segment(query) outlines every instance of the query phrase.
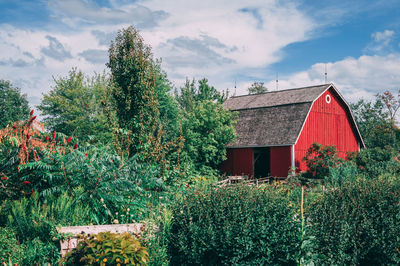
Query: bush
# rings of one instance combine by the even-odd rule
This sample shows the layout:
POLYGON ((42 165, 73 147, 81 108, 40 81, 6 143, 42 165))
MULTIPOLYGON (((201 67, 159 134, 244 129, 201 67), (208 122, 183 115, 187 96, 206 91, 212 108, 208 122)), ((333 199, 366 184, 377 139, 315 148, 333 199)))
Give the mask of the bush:
POLYGON ((359 170, 354 162, 347 161, 335 167, 329 168, 329 174, 326 178, 325 176, 324 184, 328 187, 333 187, 340 186, 345 183, 349 181, 351 181, 355 179, 360 175, 359 170))
POLYGON ((6 224, 15 230, 19 241, 23 242, 28 241, 32 241, 34 238, 39 237, 41 241, 46 242, 50 241, 51 235, 55 232, 57 224, 65 226, 70 225, 81 225, 89 223, 88 214, 89 212, 88 207, 85 207, 77 203, 75 199, 71 197, 65 192, 58 197, 51 196, 45 201, 40 201, 38 196, 36 195, 30 198, 26 198, 16 201, 10 202, 10 206, 7 212, 6 224))
POLYGON ((322 258, 319 264, 334 265, 388 265, 392 264, 399 265, 400 261, 400 182, 386 179, 377 179, 373 180, 357 179, 356 181, 344 183, 342 187, 331 190, 325 193, 311 205, 309 214, 310 228, 310 234, 314 236, 315 244, 314 253, 318 253, 322 258))
POLYGON ((304 177, 309 178, 316 178, 323 179, 329 175, 329 169, 336 167, 344 161, 337 156, 337 151, 336 146, 325 146, 321 144, 315 142, 308 148, 306 156, 302 159, 304 160, 307 166, 308 170, 302 173, 304 177))
POLYGON ((172 216, 172 212, 165 208, 163 209, 159 221, 156 221, 160 228, 159 231, 154 232, 153 228, 149 228, 150 230, 145 231, 143 237, 146 246, 149 253, 149 265, 159 266, 166 265, 164 266, 170 265, 169 261, 168 252, 168 238, 170 230, 172 216))
POLYGON ((238 265, 295 264, 297 257, 300 236, 299 223, 293 219, 294 211, 289 207, 290 203, 287 198, 276 189, 268 187, 251 187, 239 185, 222 188, 214 188, 192 193, 180 202, 173 205, 173 217, 171 223, 171 230, 169 236, 168 251, 172 265, 238 265))
POLYGON ((11 261, 15 263, 20 263, 23 256, 24 248, 17 240, 16 237, 15 233, 12 229, 8 228, 4 228, 0 227, 0 264, 3 265, 3 263, 7 263, 11 257, 11 261))
POLYGON ((398 153, 394 149, 390 147, 382 148, 377 147, 369 149, 363 149, 359 152, 350 158, 353 161, 357 164, 360 173, 367 178, 376 178, 383 175, 396 175, 400 173, 400 166, 399 161, 394 159, 398 153))
POLYGON ((136 156, 132 156, 127 162, 108 147, 93 147, 88 150, 78 148, 72 152, 64 154, 60 153, 52 153, 38 161, 25 164, 20 166, 20 169, 36 173, 29 175, 29 180, 35 191, 39 192, 41 197, 57 196, 64 191, 68 191, 72 188, 80 187, 83 191, 75 196, 78 201, 91 206, 89 215, 94 224, 100 224, 110 223, 116 218, 115 213, 121 212, 121 209, 130 209, 132 217, 138 221, 138 214, 143 206, 139 206, 140 201, 140 197, 143 193, 142 186, 150 186, 148 183, 152 181, 155 182, 153 176, 157 174, 157 169, 151 165, 143 164, 138 163, 136 156))
POLYGON ((120 234, 107 232, 103 232, 96 235, 80 235, 79 238, 81 240, 73 251, 68 253, 65 258, 66 265, 107 265, 119 265, 123 264, 132 265, 145 265, 148 261, 148 254, 145 248, 141 246, 140 242, 131 235, 127 233, 120 234))
POLYGON ((58 237, 56 230, 56 226, 61 225, 81 225, 89 223, 89 208, 77 203, 75 199, 70 196, 65 192, 58 197, 51 196, 41 202, 37 194, 30 198, 25 198, 18 200, 8 202, 0 214, 0 221, 15 231, 17 240, 25 246, 26 250, 23 257, 23 265, 29 265, 39 263, 44 264, 49 262, 53 264, 58 262, 60 254, 58 243, 53 241, 53 237, 58 237))
POLYGON ((45 242, 41 241, 39 237, 35 237, 32 241, 27 241, 25 245, 26 249, 23 256, 22 265, 54 265, 58 262, 60 255, 60 250, 56 247, 55 243, 49 242, 50 238, 45 242))

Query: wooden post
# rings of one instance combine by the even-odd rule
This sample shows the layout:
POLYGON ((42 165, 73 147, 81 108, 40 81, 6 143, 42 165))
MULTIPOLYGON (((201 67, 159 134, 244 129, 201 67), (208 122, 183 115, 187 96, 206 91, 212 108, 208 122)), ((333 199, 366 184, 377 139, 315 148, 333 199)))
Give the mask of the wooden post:
POLYGON ((302 233, 304 229, 304 186, 302 186, 301 195, 301 217, 302 229, 302 233))

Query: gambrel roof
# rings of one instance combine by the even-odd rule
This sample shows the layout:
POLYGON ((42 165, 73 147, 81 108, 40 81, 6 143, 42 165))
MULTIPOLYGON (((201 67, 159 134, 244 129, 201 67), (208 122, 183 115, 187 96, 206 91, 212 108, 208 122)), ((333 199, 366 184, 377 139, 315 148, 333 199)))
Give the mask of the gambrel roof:
POLYGON ((333 84, 322 85, 270 92, 259 94, 232 97, 226 100, 223 104, 224 108, 234 111, 238 111, 238 122, 236 126, 237 139, 235 143, 231 143, 228 147, 261 147, 276 146, 295 145, 313 104, 325 91, 332 88, 339 99, 341 99, 350 115, 350 119, 360 142, 361 147, 365 146, 355 122, 348 104, 337 90, 333 84))

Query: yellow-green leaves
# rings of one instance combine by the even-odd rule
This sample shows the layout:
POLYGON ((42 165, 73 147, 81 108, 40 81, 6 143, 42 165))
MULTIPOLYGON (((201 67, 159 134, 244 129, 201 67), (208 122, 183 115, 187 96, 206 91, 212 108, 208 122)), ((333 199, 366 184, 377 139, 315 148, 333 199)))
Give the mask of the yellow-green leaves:
POLYGON ((122 233, 122 234, 107 232, 103 232, 96 235, 80 235, 79 237, 80 241, 76 249, 69 253, 65 258, 66 265, 76 265, 83 262, 86 265, 146 265, 149 260, 149 255, 145 247, 141 246, 140 242, 133 236, 128 233, 122 233))

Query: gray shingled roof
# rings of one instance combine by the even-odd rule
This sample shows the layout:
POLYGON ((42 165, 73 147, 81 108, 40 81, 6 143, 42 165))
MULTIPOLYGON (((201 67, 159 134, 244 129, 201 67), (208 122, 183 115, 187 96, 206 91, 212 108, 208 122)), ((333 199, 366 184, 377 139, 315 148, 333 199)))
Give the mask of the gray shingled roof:
POLYGON ((254 109, 243 109, 238 112, 238 118, 239 120, 236 126, 237 137, 236 142, 229 145, 230 146, 268 146, 290 144, 294 144, 301 129, 302 125, 305 120, 312 103, 301 103, 296 104, 254 109))
POLYGON ((300 88, 285 90, 269 92, 260 94, 248 95, 232 97, 225 101, 223 105, 226 109, 236 110, 252 108, 268 107, 281 105, 301 103, 312 102, 327 89, 332 85, 330 84, 325 84, 323 85, 300 88))
POLYGON ((238 111, 238 122, 236 126, 237 139, 235 143, 231 143, 228 147, 251 147, 262 146, 291 145, 295 143, 314 100, 332 85, 327 83, 325 85, 270 92, 261 94, 240 96, 230 98, 223 103, 224 108, 238 111))

